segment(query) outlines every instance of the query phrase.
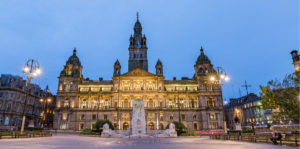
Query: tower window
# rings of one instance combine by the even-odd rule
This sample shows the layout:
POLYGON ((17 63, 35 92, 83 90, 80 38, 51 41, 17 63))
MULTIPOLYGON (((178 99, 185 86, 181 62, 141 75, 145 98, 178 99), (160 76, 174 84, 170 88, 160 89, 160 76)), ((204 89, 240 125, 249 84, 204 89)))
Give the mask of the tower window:
POLYGON ((140 58, 142 58, 142 54, 140 54, 140 58))
POLYGON ((134 54, 134 58, 136 58, 136 54, 134 54))

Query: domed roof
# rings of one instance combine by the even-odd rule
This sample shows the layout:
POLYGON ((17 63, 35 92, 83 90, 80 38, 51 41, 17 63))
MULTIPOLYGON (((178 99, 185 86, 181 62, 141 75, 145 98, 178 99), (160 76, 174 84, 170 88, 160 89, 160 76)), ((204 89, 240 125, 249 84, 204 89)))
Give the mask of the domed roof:
POLYGON ((81 66, 81 63, 79 59, 76 54, 76 48, 74 48, 73 53, 73 55, 69 57, 68 61, 67 61, 66 65, 74 65, 81 66))
POLYGON ((204 54, 202 46, 200 50, 201 52, 201 53, 197 60, 196 64, 198 65, 205 64, 211 64, 211 62, 209 58, 204 54))

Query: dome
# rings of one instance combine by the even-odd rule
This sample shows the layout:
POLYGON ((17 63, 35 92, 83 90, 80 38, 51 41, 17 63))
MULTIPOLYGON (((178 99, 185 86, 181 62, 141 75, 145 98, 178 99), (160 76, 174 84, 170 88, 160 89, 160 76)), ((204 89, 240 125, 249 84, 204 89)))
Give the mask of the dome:
POLYGON ((197 60, 196 64, 198 65, 205 64, 211 64, 211 62, 209 58, 204 54, 202 46, 200 50, 201 52, 201 53, 197 60))
POLYGON ((69 57, 68 61, 67 61, 66 65, 74 65, 81 66, 81 63, 79 59, 76 54, 76 48, 74 48, 73 53, 73 55, 69 57))

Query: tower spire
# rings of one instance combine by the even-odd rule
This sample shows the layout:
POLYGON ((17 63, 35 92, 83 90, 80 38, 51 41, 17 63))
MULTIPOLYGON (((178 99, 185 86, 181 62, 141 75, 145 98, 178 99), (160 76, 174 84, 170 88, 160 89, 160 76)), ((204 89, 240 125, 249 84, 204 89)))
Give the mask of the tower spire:
POLYGON ((138 22, 139 20, 139 12, 136 13, 137 19, 138 22))

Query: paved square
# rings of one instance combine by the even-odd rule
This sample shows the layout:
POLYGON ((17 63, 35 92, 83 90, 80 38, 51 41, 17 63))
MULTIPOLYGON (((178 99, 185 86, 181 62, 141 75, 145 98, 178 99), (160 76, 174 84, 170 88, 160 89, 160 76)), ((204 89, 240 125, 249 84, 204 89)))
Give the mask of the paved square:
POLYGON ((215 140, 211 140, 207 137, 195 138, 156 138, 140 139, 108 138, 92 137, 73 135, 67 135, 56 135, 52 137, 37 138, 15 139, 6 139, 0 140, 0 149, 95 149, 117 149, 121 148, 128 149, 134 149, 138 148, 145 149, 205 149, 267 149, 278 149, 282 148, 287 149, 295 149, 295 147, 280 146, 276 145, 255 143, 242 142, 228 141, 215 140))

